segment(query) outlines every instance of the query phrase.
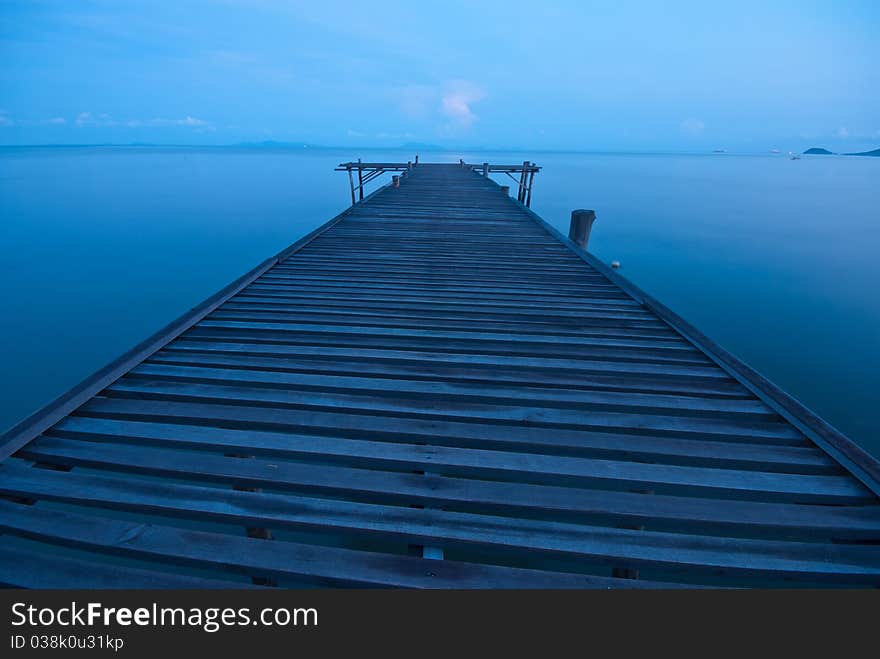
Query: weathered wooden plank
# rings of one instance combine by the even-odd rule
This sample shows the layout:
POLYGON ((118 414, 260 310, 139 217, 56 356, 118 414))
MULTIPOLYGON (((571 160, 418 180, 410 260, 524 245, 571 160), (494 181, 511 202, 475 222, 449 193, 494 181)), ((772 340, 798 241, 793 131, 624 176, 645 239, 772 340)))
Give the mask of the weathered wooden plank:
POLYGON ((750 392, 730 378, 724 371, 713 365, 681 365, 666 363, 628 361, 594 361, 573 357, 568 359, 540 356, 529 357, 516 355, 488 354, 484 355, 467 352, 417 351, 398 348, 353 348, 321 345, 317 346, 250 342, 229 342, 210 340, 189 335, 168 346, 168 351, 230 352, 248 355, 268 355, 304 359, 315 357, 327 357, 339 363, 370 360, 397 363, 411 363, 421 369, 430 369, 432 364, 439 368, 446 365, 460 373, 470 366, 490 369, 493 374, 501 372, 506 368, 529 374, 540 382, 542 377, 554 374, 566 374, 575 381, 589 385, 592 377, 603 373, 650 376, 671 380, 692 379, 706 385, 706 393, 713 393, 712 388, 731 383, 732 387, 724 391, 737 394, 741 397, 751 397, 750 392))
POLYGON ((726 414, 735 416, 746 414, 771 419, 777 415, 758 400, 713 398, 622 392, 582 391, 534 386, 519 387, 485 383, 477 384, 442 382, 386 377, 365 377, 282 372, 240 368, 231 369, 206 366, 185 366, 157 363, 145 363, 131 370, 130 375, 194 381, 274 385, 289 390, 311 389, 325 391, 384 393, 394 396, 406 394, 432 397, 453 396, 458 400, 474 399, 524 406, 544 405, 555 408, 572 407, 579 409, 615 409, 630 408, 634 410, 654 409, 683 414, 690 412, 712 412, 715 419, 726 414))
POLYGON ((252 349, 202 350, 195 348, 185 350, 167 349, 151 357, 150 363, 161 363, 185 366, 204 366, 227 367, 288 372, 307 372, 459 382, 528 386, 553 387, 581 390, 608 390, 691 395, 702 398, 751 399, 747 391, 731 383, 703 378, 643 374, 609 369, 609 373, 570 370, 562 371, 535 368, 529 369, 499 366, 489 367, 481 364, 449 363, 437 359, 373 358, 368 355, 356 356, 349 359, 314 353, 297 358, 280 353, 273 353, 270 345, 251 344, 252 349))
POLYGON ((534 282, 513 281, 501 283, 494 279, 489 287, 483 282, 445 277, 426 277, 368 278, 359 276, 347 278, 317 275, 286 275, 270 271, 258 278, 259 285, 309 287, 317 286, 323 288, 335 287, 367 289, 373 288, 399 290, 430 290, 465 292, 476 291, 482 294, 490 294, 494 293, 550 296, 557 295, 576 297, 595 291, 603 292, 618 291, 614 286, 592 281, 579 283, 575 285, 566 282, 562 284, 549 280, 534 282))
MULTIPOLYGON (((390 423, 381 416, 350 414, 343 416, 327 412, 292 410, 267 410, 263 408, 164 401, 132 401, 124 399, 97 399, 82 411, 108 418, 70 417, 57 424, 52 432, 71 429, 89 431, 104 427, 114 428, 130 419, 142 418, 144 423, 155 421, 194 423, 200 425, 219 425, 231 429, 242 426, 302 434, 308 434, 477 448, 499 449, 562 455, 608 455, 641 461, 704 465, 731 466, 803 473, 836 472, 838 464, 823 457, 820 451, 803 443, 788 444, 680 439, 663 435, 612 433, 586 430, 556 429, 550 434, 541 428, 532 428, 515 425, 493 426, 472 422, 402 419, 390 423)), ((125 432, 127 425, 107 432, 125 432)), ((136 429, 139 421, 130 421, 136 429)))
POLYGON ((871 499, 870 494, 854 480, 845 476, 804 474, 643 463, 625 461, 456 447, 290 434, 238 433, 232 430, 191 426, 151 426, 114 424, 110 421, 69 420, 62 423, 52 432, 99 433, 118 432, 120 436, 147 438, 181 446, 234 446, 241 448, 271 450, 282 456, 308 458, 353 465, 404 470, 417 470, 471 477, 551 484, 595 485, 602 484, 644 489, 681 490, 717 493, 745 498, 835 503, 862 502, 871 499))
MULTIPOLYGON (((529 552, 599 561, 715 574, 758 575, 795 579, 830 580, 839 583, 880 583, 880 553, 873 547, 702 536, 663 532, 641 531, 423 509, 366 504, 286 495, 287 505, 276 505, 279 495, 221 490, 196 486, 124 481, 95 476, 81 477, 90 481, 89 487, 66 486, 59 480, 66 477, 72 485, 82 478, 58 472, 58 478, 45 477, 27 479, 21 467, 0 464, 0 486, 7 491, 27 483, 47 496, 51 489, 68 500, 114 508, 122 507, 157 514, 196 514, 203 518, 250 526, 321 530, 367 536, 379 534, 409 543, 442 547, 484 547, 489 550, 518 553, 529 552)), ((19 504, 0 502, 0 529, 57 538, 63 535, 63 520, 42 520, 19 504)), ((276 561, 287 549, 261 540, 271 548, 276 561)), ((140 538, 150 531, 150 525, 138 524, 134 535, 140 538)), ((114 539, 117 546, 126 546, 126 539, 114 539)))
MULTIPOLYGON (((497 481, 376 470, 323 464, 319 470, 307 463, 259 459, 243 460, 210 453, 102 442, 72 440, 43 437, 22 450, 21 456, 48 464, 88 467, 263 488, 317 494, 371 502, 452 507, 470 512, 524 516, 539 514, 545 519, 584 521, 613 518, 622 526, 649 526, 656 529, 672 528, 703 532, 728 532, 811 536, 829 540, 880 540, 880 505, 849 506, 822 506, 689 497, 497 481)), ((273 455, 284 456, 284 448, 278 448, 273 455)))
POLYGON ((303 311, 240 309, 229 308, 216 311, 211 316, 211 320, 239 321, 259 323, 265 322, 294 324, 298 327, 312 326, 322 328, 329 326, 351 326, 361 328, 398 329, 421 329, 427 326, 435 330, 505 333, 515 340, 520 334, 567 338, 574 342, 594 338, 611 337, 616 339, 657 340, 678 340, 677 336, 666 328, 647 326, 636 321, 594 318, 575 325, 533 321, 523 323, 507 321, 472 319, 453 319, 408 317, 404 314, 376 314, 349 312, 310 313, 303 311))
POLYGON ((324 410, 389 415, 386 422, 394 428, 393 416, 414 416, 426 418, 472 419, 488 423, 522 423, 550 428, 559 427, 593 429, 614 429, 636 431, 659 431, 697 437, 718 436, 758 441, 762 438, 800 440, 801 435, 787 424, 744 416, 729 418, 609 411, 603 409, 575 410, 484 402, 442 398, 423 399, 401 396, 379 396, 368 393, 339 392, 301 391, 247 386, 235 383, 217 384, 138 378, 129 376, 113 384, 108 390, 116 395, 173 400, 199 400, 207 403, 236 401, 242 404, 253 404, 273 407, 324 410))
MULTIPOLYGON (((436 561, 412 557, 358 551, 274 540, 270 541, 100 517, 47 510, 0 501, 0 527, 5 531, 58 544, 118 555, 197 567, 218 569, 237 574, 306 579, 321 585, 423 588, 637 588, 677 587, 673 584, 575 574, 570 574, 447 561, 436 561)), ((253 497, 256 493, 237 493, 253 497)))
POLYGON ((101 561, 67 557, 58 552, 38 551, 32 546, 20 546, 0 536, 0 584, 6 587, 34 589, 246 589, 258 588, 247 582, 198 577, 108 563, 101 561))
POLYGON ((585 296, 573 303, 550 304, 514 299, 505 299, 473 297, 469 298, 439 297, 425 295, 413 296, 398 293, 392 296, 386 294, 345 291, 313 293, 304 291, 278 291, 271 288, 248 287, 242 294, 263 300, 283 301, 289 303, 301 300, 358 301, 364 303, 370 302, 430 306, 442 308, 482 307, 488 309, 515 310, 532 309, 546 309, 550 311, 571 311, 580 312, 590 309, 637 309, 638 305, 634 301, 627 298, 598 298, 585 296))
POLYGON ((208 327, 200 324, 187 332, 186 339, 206 341, 259 343, 273 345, 403 350, 423 352, 454 353, 486 357, 500 356, 504 357, 545 358, 563 360, 569 355, 574 365, 579 361, 604 361, 620 363, 649 363, 679 366, 696 365, 710 368, 712 363, 699 353, 672 352, 668 350, 611 346, 582 345, 574 355, 563 345, 533 343, 526 345, 513 341, 478 341, 401 336, 392 341, 381 335, 369 334, 300 331, 296 332, 267 329, 253 329, 245 330, 238 328, 208 327))
POLYGON ((287 299, 277 296, 258 297, 243 292, 225 305, 229 308, 259 308, 285 310, 308 310, 334 311, 347 310, 377 313, 399 313, 434 314, 451 317, 464 316, 492 319, 531 320, 535 318, 564 323, 578 323, 581 319, 600 318, 616 318, 634 320, 645 320, 652 317, 634 306, 611 304, 591 305, 578 310, 563 309, 557 306, 496 306, 477 303, 471 305, 457 304, 426 303, 397 300, 383 303, 375 300, 364 300, 358 297, 347 298, 336 296, 321 300, 310 297, 287 299))
MULTIPOLYGON (((480 297, 489 297, 500 300, 513 300, 523 303, 533 301, 552 304, 556 300, 562 303, 582 304, 582 297, 573 294, 546 292, 504 292, 485 287, 465 288, 457 288, 449 286, 424 287, 410 286, 371 286, 355 282, 344 285, 335 286, 331 283, 322 284, 259 282, 249 286, 249 291, 268 291, 294 293, 303 291, 322 294, 340 291, 348 293, 376 293, 415 297, 435 297, 449 299, 468 299, 480 297)), ((617 300, 626 298, 616 289, 602 289, 590 288, 584 291, 584 296, 617 300)))
MULTIPOLYGON (((340 420, 325 412, 313 415, 295 414, 287 418, 289 426, 281 431, 257 429, 278 427, 259 417, 260 408, 211 407, 216 418, 201 417, 205 406, 189 403, 159 403, 147 408, 164 422, 129 420, 124 413, 119 418, 69 417, 49 431, 54 434, 81 433, 86 436, 121 437, 174 440, 185 435, 197 447, 210 448, 212 440, 220 447, 227 446, 259 452, 271 451, 277 446, 286 447, 289 434, 317 437, 333 437, 498 450, 508 450, 555 455, 591 456, 688 465, 729 467, 798 473, 838 473, 838 465, 814 447, 674 439, 669 437, 560 430, 548 433, 540 429, 505 427, 498 432, 481 424, 411 420, 392 431, 381 417, 352 415, 340 420), (231 427, 236 422, 247 427, 251 437, 243 438, 242 431, 231 427), (175 429, 175 422, 196 422, 175 429)), ((92 406, 111 415, 124 401, 105 401, 111 405, 92 406)))
POLYGON ((421 315, 417 313, 398 313, 366 312, 355 309, 347 311, 333 310, 294 310, 271 308, 256 308, 252 305, 223 308, 212 314, 212 319, 283 322, 300 324, 369 326, 378 327, 443 329, 457 331, 506 332, 515 338, 519 333, 570 337, 575 340, 592 336, 612 336, 666 340, 679 338, 667 328, 633 319, 597 316, 584 318, 577 322, 559 322, 533 319, 521 320, 487 318, 443 317, 436 315, 421 315))
MULTIPOLYGON (((485 332, 467 331, 445 331, 426 329, 403 329, 350 325, 310 325, 294 323, 264 322, 253 322, 205 319, 198 325, 203 328, 248 329, 280 332, 285 333, 296 332, 300 333, 343 334, 380 336, 390 341, 392 337, 467 341, 480 343, 487 342, 523 344, 525 347, 540 346, 571 348, 571 338, 539 334, 518 334, 485 332)), ((579 338, 579 344, 621 348, 633 350, 642 349, 678 354, 686 356, 699 355, 691 346, 676 336, 662 339, 620 338, 609 338, 597 336, 584 336, 579 338)))

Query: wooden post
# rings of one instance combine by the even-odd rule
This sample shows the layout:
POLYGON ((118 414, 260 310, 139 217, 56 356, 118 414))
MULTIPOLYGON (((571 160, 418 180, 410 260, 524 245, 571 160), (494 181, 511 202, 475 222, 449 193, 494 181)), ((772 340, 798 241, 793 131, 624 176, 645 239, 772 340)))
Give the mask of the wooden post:
POLYGON ((400 176, 398 175, 393 175, 392 178, 393 187, 395 188, 399 188, 400 186, 400 176))
POLYGON ((488 178, 489 172, 489 165, 486 161, 483 164, 483 176, 487 178, 488 178))
POLYGON ((351 200, 353 206, 356 202, 355 191, 352 173, 351 167, 349 164, 346 168, 347 170, 350 183, 351 200))
POLYGON ((464 165, 465 164, 463 159, 460 159, 459 163, 461 164, 459 165, 463 167, 464 165))
POLYGON ((510 186, 509 185, 500 186, 503 193, 507 196, 509 196, 510 188, 510 186))
POLYGON ((521 203, 525 202, 526 177, 529 164, 529 161, 524 161, 521 175, 519 185, 518 197, 517 198, 521 203))
POLYGON ((530 204, 532 192, 532 188, 535 174, 535 170, 533 168, 529 174, 527 195, 525 203, 526 207, 530 207, 530 204))
POLYGON ((596 218, 594 210, 579 209, 572 211, 571 215, 569 235, 569 239, 581 248, 586 250, 589 240, 591 228, 596 218))
POLYGON ((359 157, 358 162, 358 175, 359 195, 359 199, 362 201, 364 197, 363 180, 363 173, 361 164, 361 160, 359 157))
POLYGON ((413 165, 412 161, 408 161, 407 164, 407 171, 410 172, 412 171, 413 165))
POLYGON ((414 164, 417 165, 418 165, 419 161, 419 154, 416 154, 415 157, 414 164))

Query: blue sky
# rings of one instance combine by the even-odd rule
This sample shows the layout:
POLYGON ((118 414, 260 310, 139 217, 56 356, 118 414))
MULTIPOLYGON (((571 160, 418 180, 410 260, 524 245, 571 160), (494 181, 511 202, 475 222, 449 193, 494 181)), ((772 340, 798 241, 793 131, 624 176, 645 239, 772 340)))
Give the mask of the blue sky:
POLYGON ((0 144, 136 142, 210 144, 271 140, 346 146, 393 146, 416 142, 451 146, 546 149, 700 150, 718 148, 750 152, 820 145, 842 150, 880 147, 880 4, 871 2, 704 2, 529 2, 481 0, 477 2, 359 2, 255 0, 2 0, 0 10, 0 144))

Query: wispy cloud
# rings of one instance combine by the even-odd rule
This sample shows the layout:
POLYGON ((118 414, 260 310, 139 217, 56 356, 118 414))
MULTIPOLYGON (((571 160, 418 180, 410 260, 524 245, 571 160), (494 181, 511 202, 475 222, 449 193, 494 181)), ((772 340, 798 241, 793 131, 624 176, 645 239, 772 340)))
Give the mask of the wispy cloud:
POLYGON ((486 97, 486 92, 480 87, 469 81, 461 80, 447 82, 440 104, 440 113, 451 121, 452 125, 459 128, 470 128, 478 119, 471 106, 486 97))
POLYGON ((74 122, 77 127, 125 127, 130 128, 153 127, 189 127, 204 130, 214 130, 214 126, 210 122, 187 115, 183 118, 159 118, 118 120, 106 114, 95 115, 90 112, 80 112, 74 122))
POLYGON ((680 123, 680 130, 687 135, 694 137, 702 135, 705 129, 705 125, 703 121, 693 117, 691 117, 684 120, 680 123))
POLYGON ((177 126, 205 128, 210 127, 209 122, 188 115, 181 119, 176 119, 156 118, 144 120, 133 120, 126 122, 125 126, 132 127, 136 127, 145 126, 149 127, 162 126, 177 126))
POLYGON ((68 121, 63 117, 55 117, 43 119, 13 119, 6 111, 0 111, 0 126, 10 127, 15 126, 35 126, 58 125, 65 125, 68 121))

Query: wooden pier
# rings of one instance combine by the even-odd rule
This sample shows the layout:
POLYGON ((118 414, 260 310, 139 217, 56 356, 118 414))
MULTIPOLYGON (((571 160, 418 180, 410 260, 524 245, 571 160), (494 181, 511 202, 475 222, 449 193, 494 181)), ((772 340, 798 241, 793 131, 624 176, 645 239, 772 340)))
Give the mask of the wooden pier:
POLYGON ((554 230, 527 208, 534 172, 523 170, 528 192, 517 201, 489 177, 484 165, 408 163, 395 183, 356 200, 352 207, 235 282, 6 434, 0 446, 0 582, 23 587, 261 587, 306 585, 470 588, 880 586, 880 466, 872 457, 694 328, 554 230))

